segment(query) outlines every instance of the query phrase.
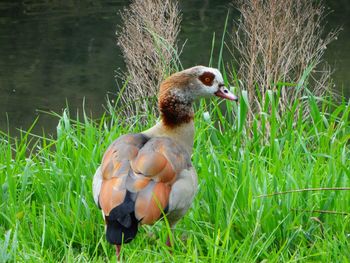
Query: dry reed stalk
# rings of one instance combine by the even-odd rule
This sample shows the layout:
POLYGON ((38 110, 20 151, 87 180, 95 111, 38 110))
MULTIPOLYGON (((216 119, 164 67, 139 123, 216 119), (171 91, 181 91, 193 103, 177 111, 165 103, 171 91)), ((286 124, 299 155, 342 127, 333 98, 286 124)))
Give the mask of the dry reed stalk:
POLYGON ((177 1, 165 0, 133 0, 129 7, 125 9, 121 14, 123 24, 117 32, 118 45, 121 49, 127 69, 127 74, 122 75, 123 80, 128 80, 127 86, 122 96, 123 102, 129 106, 123 112, 130 117, 136 113, 148 112, 156 113, 155 99, 160 83, 170 74, 177 70, 180 64, 178 57, 180 53, 176 42, 180 28, 181 16, 179 12, 177 1))
POLYGON ((319 191, 350 191, 350 187, 324 187, 320 188, 309 188, 290 190, 282 192, 277 192, 269 194, 265 194, 256 196, 253 198, 262 198, 271 197, 279 195, 284 195, 294 193, 310 192, 319 191))
POLYGON ((279 113, 283 114, 296 99, 300 98, 306 94, 305 84, 298 89, 292 85, 300 82, 306 69, 311 65, 313 69, 307 79, 313 86, 312 91, 314 95, 321 96, 330 91, 330 68, 325 68, 320 71, 316 72, 328 44, 335 39, 339 30, 335 30, 325 35, 323 24, 326 15, 324 7, 320 1, 298 0, 234 0, 234 5, 242 15, 236 23, 237 27, 232 37, 232 49, 235 59, 239 66, 238 75, 242 81, 244 88, 248 90, 250 103, 255 111, 262 111, 267 90, 280 90, 279 113), (260 93, 262 99, 258 99, 260 93))

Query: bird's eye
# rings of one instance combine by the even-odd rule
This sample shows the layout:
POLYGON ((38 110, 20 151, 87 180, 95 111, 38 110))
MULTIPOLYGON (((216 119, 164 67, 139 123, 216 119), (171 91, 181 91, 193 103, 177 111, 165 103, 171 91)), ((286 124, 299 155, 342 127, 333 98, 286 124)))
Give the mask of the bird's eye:
POLYGON ((211 72, 204 72, 203 74, 199 76, 199 80, 205 85, 207 86, 211 86, 213 83, 214 78, 215 80, 215 75, 211 72))

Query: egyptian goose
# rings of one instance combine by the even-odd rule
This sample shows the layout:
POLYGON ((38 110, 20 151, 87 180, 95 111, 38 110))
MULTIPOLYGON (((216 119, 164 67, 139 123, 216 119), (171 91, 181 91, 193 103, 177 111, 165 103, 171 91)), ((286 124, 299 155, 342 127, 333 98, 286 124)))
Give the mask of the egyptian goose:
MULTIPOLYGON (((148 130, 135 134, 124 135, 115 140, 105 152, 100 166, 95 173, 93 180, 93 193, 94 201, 102 211, 106 226, 106 237, 108 242, 116 245, 116 253, 118 259, 122 243, 128 243, 135 238, 140 224, 153 224, 165 214, 172 230, 178 221, 184 215, 191 205, 197 189, 197 174, 191 162, 191 157, 194 139, 194 112, 192 106, 195 99, 214 95, 227 99, 237 101, 237 97, 230 92, 224 85, 223 77, 217 69, 201 66, 196 66, 171 75, 160 86, 158 105, 160 113, 160 121, 148 130)), ((171 246, 169 237, 166 245, 171 246)))

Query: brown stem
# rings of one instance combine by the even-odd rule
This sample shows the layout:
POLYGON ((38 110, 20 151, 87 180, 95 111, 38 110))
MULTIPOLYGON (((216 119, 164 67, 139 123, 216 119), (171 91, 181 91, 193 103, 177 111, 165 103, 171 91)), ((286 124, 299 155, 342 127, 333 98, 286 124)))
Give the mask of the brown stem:
POLYGON ((261 198, 270 197, 278 195, 283 195, 291 193, 305 192, 312 191, 346 191, 350 191, 350 187, 336 187, 330 188, 332 187, 328 187, 324 188, 311 188, 301 189, 291 190, 283 192, 277 192, 269 194, 265 194, 253 197, 256 198, 261 198))

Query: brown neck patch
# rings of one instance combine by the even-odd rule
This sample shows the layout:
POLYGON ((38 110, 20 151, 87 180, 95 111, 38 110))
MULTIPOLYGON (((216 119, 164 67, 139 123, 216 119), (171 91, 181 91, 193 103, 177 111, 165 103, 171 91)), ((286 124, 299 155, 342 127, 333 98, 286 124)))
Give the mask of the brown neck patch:
POLYGON ((178 97, 171 94, 167 94, 169 95, 163 97, 159 102, 159 108, 161 113, 161 117, 164 125, 170 128, 174 128, 181 125, 181 124, 188 123, 192 121, 194 117, 194 113, 192 107, 192 101, 185 101, 178 98, 178 97))
POLYGON ((185 123, 188 123, 193 120, 194 115, 192 107, 192 99, 188 97, 180 96, 178 95, 183 94, 184 90, 188 88, 191 80, 192 76, 180 72, 174 74, 167 79, 161 84, 159 96, 158 104, 163 124, 169 128, 173 128, 185 123))

